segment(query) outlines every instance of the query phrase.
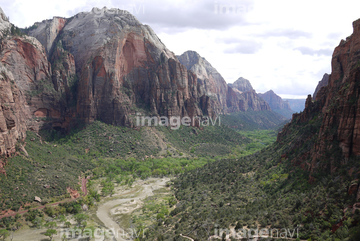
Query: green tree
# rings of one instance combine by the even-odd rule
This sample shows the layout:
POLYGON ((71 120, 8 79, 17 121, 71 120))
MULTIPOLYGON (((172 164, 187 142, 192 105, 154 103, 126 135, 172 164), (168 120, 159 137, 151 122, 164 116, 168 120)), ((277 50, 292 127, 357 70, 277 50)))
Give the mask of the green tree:
POLYGON ((71 224, 69 221, 66 221, 64 224, 66 228, 70 228, 71 224))
POLYGON ((103 196, 107 196, 109 195, 111 196, 114 192, 114 184, 111 182, 107 182, 103 183, 103 185, 102 192, 103 196))
POLYGON ((45 224, 45 227, 50 228, 48 229, 53 229, 57 227, 57 226, 56 222, 52 221, 53 222, 49 222, 45 224))
POLYGON ((75 221, 77 222, 78 226, 81 226, 83 222, 87 220, 88 218, 88 216, 84 214, 80 213, 81 214, 76 214, 74 217, 75 221))
POLYGON ((67 221, 65 216, 64 215, 60 215, 59 217, 59 221, 63 223, 65 223, 67 221))
POLYGON ((64 233, 62 237, 61 238, 62 241, 66 241, 68 239, 65 233, 64 233))
POLYGON ((41 227, 43 223, 43 219, 40 217, 36 217, 32 222, 33 226, 37 228, 41 228, 41 227))
POLYGON ((0 232, 0 237, 3 241, 4 240, 11 234, 7 231, 9 230, 3 229, 1 229, 0 232))
POLYGON ((52 237, 57 234, 57 231, 54 229, 47 229, 47 231, 43 234, 51 239, 50 240, 50 241, 54 238, 52 237))

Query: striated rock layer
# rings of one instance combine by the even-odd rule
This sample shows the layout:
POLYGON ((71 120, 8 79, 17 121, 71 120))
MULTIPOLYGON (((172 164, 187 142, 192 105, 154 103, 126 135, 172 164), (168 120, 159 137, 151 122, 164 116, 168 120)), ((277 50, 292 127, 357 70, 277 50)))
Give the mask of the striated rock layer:
POLYGON ((108 124, 132 126, 137 112, 149 115, 172 116, 194 116, 207 114, 211 115, 215 114, 210 104, 209 97, 200 92, 202 83, 198 83, 195 75, 187 70, 164 45, 149 26, 143 25, 133 16, 127 12, 117 9, 95 8, 90 12, 79 13, 70 19, 56 18, 37 23, 35 28, 28 33, 37 38, 46 48, 49 59, 52 63, 54 68, 52 79, 57 90, 65 94, 67 101, 68 111, 65 116, 73 116, 87 124, 95 120, 100 120, 108 124), (75 106, 68 106, 75 102, 75 106))
POLYGON ((30 129, 37 131, 43 126, 48 123, 51 117, 53 122, 62 122, 60 113, 61 107, 58 101, 60 97, 54 90, 51 78, 51 66, 47 59, 44 47, 38 40, 32 37, 13 34, 9 28, 14 29, 0 9, 2 21, 1 25, 10 27, 0 29, 2 36, 0 39, 0 77, 1 81, 0 98, 1 109, 0 114, 0 155, 10 155, 15 152, 15 145, 17 141, 26 137, 26 131, 30 129))

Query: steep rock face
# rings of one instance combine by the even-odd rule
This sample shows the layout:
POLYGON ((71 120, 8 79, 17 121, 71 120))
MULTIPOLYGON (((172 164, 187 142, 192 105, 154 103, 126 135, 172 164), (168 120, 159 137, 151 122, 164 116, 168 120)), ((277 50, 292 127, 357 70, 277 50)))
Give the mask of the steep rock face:
POLYGON ((9 29, 10 27, 11 29, 11 24, 8 20, 8 18, 3 11, 1 7, 0 8, 0 37, 2 37, 4 32, 5 31, 9 29))
POLYGON ((270 108, 274 111, 284 116, 290 120, 293 112, 291 109, 288 101, 284 101, 281 97, 276 94, 271 90, 268 91, 262 94, 260 92, 258 95, 269 104, 270 108))
POLYGON ((197 76, 197 80, 199 83, 199 94, 202 96, 206 96, 211 97, 208 99, 212 102, 211 105, 212 109, 217 113, 222 113, 226 112, 227 108, 227 86, 226 82, 223 78, 211 64, 204 58, 200 56, 197 52, 193 51, 188 51, 177 57, 182 64, 189 70, 193 72, 197 76))
MULTIPOLYGON (((298 143, 303 142, 302 147, 304 152, 293 160, 310 172, 310 180, 312 180, 311 174, 318 169, 328 170, 333 173, 336 171, 338 165, 345 165, 351 155, 360 156, 360 150, 360 68, 358 64, 360 60, 360 19, 353 23, 354 30, 352 35, 345 40, 341 41, 339 46, 335 49, 332 59, 332 72, 329 78, 329 82, 327 86, 321 88, 317 94, 315 102, 309 94, 303 113, 298 114, 294 114, 291 123, 285 126, 283 130, 278 136, 278 142, 282 142, 288 136, 292 134, 290 130, 296 130, 298 123, 303 123, 300 127, 305 125, 308 131, 304 134, 307 138, 298 138, 298 143)), ((294 148, 295 151, 300 145, 294 148)))
POLYGON ((1 62, 0 65, 0 102, 1 106, 0 113, 0 155, 9 155, 15 152, 15 145, 18 140, 23 140, 26 136, 26 132, 27 128, 26 123, 28 117, 28 113, 24 104, 26 102, 23 96, 20 91, 17 87, 13 77, 12 73, 5 68, 1 62))
POLYGON ((209 101, 209 105, 215 113, 228 113, 251 110, 257 111, 266 110, 271 110, 268 104, 260 98, 252 87, 250 81, 241 77, 232 84, 227 85, 224 79, 210 63, 204 58, 194 51, 188 51, 179 56, 177 56, 179 60, 185 67, 196 75, 199 88, 198 89, 199 95, 203 97, 207 97, 209 101))
POLYGON ((267 110, 271 110, 271 109, 268 103, 262 99, 258 95, 251 85, 250 81, 244 78, 240 77, 239 79, 232 84, 228 84, 229 87, 228 92, 229 97, 228 98, 228 107, 232 108, 232 112, 241 111, 246 111, 249 109, 256 111, 267 110))
POLYGON ((329 76, 326 72, 323 76, 322 80, 320 81, 319 82, 313 94, 313 99, 316 100, 317 93, 319 92, 321 88, 326 86, 328 85, 330 74, 329 76))
POLYGON ((31 129, 38 130, 45 123, 44 120, 36 120, 32 118, 53 118, 54 123, 55 121, 61 122, 61 116, 60 112, 61 108, 58 102, 60 98, 59 94, 55 90, 51 78, 51 66, 47 59, 45 51, 42 45, 34 38, 27 36, 21 37, 11 36, 2 40, 0 56, 0 59, 5 68, 12 73, 15 83, 17 87, 26 100, 24 104, 30 117, 27 121, 27 127, 31 129))
POLYGON ((36 24, 37 28, 28 33, 38 38, 47 48, 48 54, 54 68, 52 79, 57 90, 65 93, 67 106, 65 118, 71 118, 75 117, 87 123, 98 119, 110 124, 133 126, 135 116, 138 112, 149 115, 172 116, 192 116, 207 114, 212 115, 216 114, 211 107, 210 96, 201 94, 202 84, 197 82, 195 75, 187 70, 163 44, 158 38, 150 27, 139 23, 137 19, 126 11, 115 9, 101 9, 95 8, 90 12, 80 13, 69 19, 62 19, 56 18, 36 24), (68 105, 75 100, 76 105, 73 109, 68 105), (55 35, 48 36, 49 31, 55 35), (76 96, 72 93, 75 88, 76 96))
POLYGON ((316 146, 316 151, 323 152, 330 148, 326 145, 326 141, 337 140, 344 156, 348 158, 351 154, 360 155, 360 72, 360 68, 358 64, 360 60, 360 20, 353 22, 353 34, 344 41, 343 39, 340 44, 334 51, 332 59, 332 73, 329 79, 328 87, 323 91, 318 92, 317 100, 324 104, 322 111, 324 117, 322 126, 319 135, 321 143, 316 146), (329 132, 330 129, 335 130, 329 132))
POLYGON ((47 53, 48 54, 50 53, 54 43, 58 35, 65 25, 65 24, 67 20, 64 18, 59 17, 55 17, 51 20, 44 20, 43 22, 39 23, 35 23, 32 28, 29 32, 30 35, 38 39, 40 43, 44 46, 47 53))
MULTIPOLYGON (((48 119, 53 118, 54 123, 60 118, 59 107, 56 103, 56 100, 59 96, 53 91, 53 85, 51 81, 51 68, 44 49, 42 45, 33 37, 11 35, 8 30, 4 30, 8 33, 0 38, 0 57, 1 77, 0 102, 1 100, 0 129, 0 153, 3 155, 10 155, 15 152, 15 145, 18 140, 25 138, 27 129, 38 130, 44 125, 48 123, 48 119)), ((12 26, 5 17, 4 13, 0 10, 1 26, 12 26)))

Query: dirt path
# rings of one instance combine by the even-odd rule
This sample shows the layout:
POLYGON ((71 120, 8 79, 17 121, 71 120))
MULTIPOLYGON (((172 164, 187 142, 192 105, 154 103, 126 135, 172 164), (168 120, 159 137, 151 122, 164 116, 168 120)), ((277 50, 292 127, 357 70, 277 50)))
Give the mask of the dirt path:
MULTIPOLYGON (((167 178, 152 178, 145 181, 141 181, 135 184, 135 186, 141 185, 141 189, 133 194, 129 197, 129 190, 123 191, 114 195, 116 199, 108 201, 100 205, 96 213, 97 216, 104 225, 109 229, 114 230, 114 240, 121 241, 134 240, 128 237, 135 233, 128 233, 129 230, 125 230, 117 223, 113 220, 112 216, 118 212, 118 210, 126 210, 127 213, 130 213, 140 206, 136 205, 132 206, 125 204, 129 202, 138 203, 143 199, 149 196, 154 195, 153 190, 156 190, 165 187, 166 183, 171 179, 167 178)), ((134 232, 138 232, 135 229, 134 232)))
POLYGON ((195 240, 191 238, 182 234, 180 234, 180 236, 188 239, 192 241, 193 241, 195 240))

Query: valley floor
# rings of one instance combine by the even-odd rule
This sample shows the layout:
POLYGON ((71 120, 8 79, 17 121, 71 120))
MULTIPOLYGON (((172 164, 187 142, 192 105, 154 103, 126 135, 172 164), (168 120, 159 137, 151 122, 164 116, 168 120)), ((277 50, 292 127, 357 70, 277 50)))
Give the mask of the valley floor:
MULTIPOLYGON (((100 202, 95 210, 91 210, 85 213, 92 217, 90 221, 98 227, 97 234, 92 240, 115 240, 119 241, 134 240, 140 231, 135 230, 135 228, 130 229, 128 224, 123 226, 121 221, 115 221, 116 217, 122 214, 130 214, 135 210, 141 208, 144 204, 143 200, 156 194, 154 191, 160 189, 165 188, 167 182, 171 179, 165 176, 164 178, 150 178, 146 180, 139 180, 135 182, 131 188, 121 186, 115 189, 115 193, 111 197, 105 198, 100 202), (112 235, 111 230, 115 230, 115 235, 112 235), (101 234, 102 231, 104 235, 101 234)), ((15 241, 32 241, 47 240, 43 234, 46 232, 46 228, 37 229, 33 228, 25 227, 13 233, 14 234, 7 239, 15 241)), ((58 225, 58 234, 52 238, 55 241, 62 240, 62 236, 66 231, 65 227, 60 222, 58 225)), ((69 240, 84 240, 82 237, 69 240)), ((72 236, 72 231, 68 231, 68 235, 72 236)), ((71 219, 71 223, 75 223, 75 221, 71 219)))

